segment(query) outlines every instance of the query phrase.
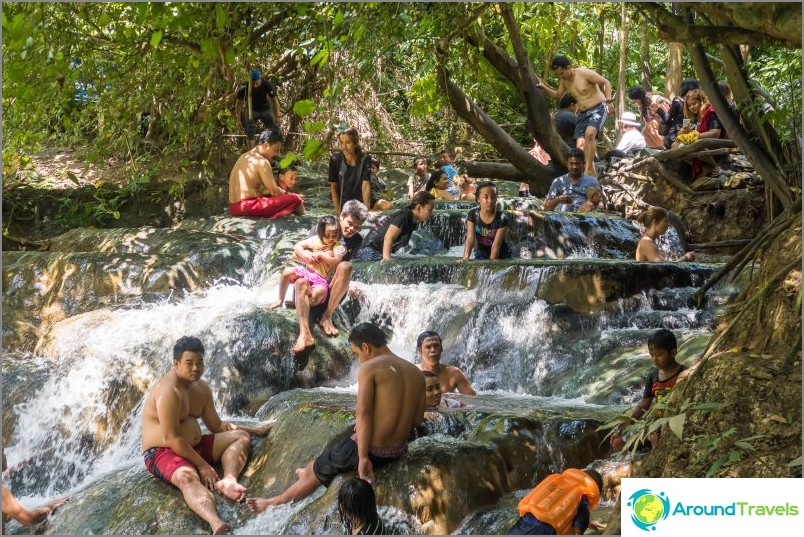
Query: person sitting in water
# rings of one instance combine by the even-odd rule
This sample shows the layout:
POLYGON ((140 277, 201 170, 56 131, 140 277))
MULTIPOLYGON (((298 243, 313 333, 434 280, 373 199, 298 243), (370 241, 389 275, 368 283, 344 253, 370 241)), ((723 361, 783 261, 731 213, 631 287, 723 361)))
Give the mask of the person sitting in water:
POLYGON ((379 177, 380 166, 379 161, 372 157, 370 161, 371 181, 371 185, 370 189, 371 193, 372 211, 384 211, 393 208, 393 204, 388 199, 385 193, 387 186, 385 182, 379 177))
POLYGON ((328 280, 342 260, 346 250, 341 243, 341 231, 339 220, 330 214, 319 219, 316 235, 296 243, 294 247, 294 260, 305 263, 306 267, 290 266, 284 269, 280 279, 278 301, 269 306, 269 310, 283 306, 289 283, 294 283, 296 312, 299 319, 299 335, 295 344, 291 349, 291 353, 297 354, 316 344, 310 329, 309 322, 301 322, 302 318, 309 320, 310 307, 325 303, 329 290, 328 280))
POLYGON ((408 243, 417 223, 429 220, 432 216, 433 210, 433 197, 429 192, 421 191, 414 195, 408 207, 397 212, 390 216, 385 215, 379 219, 364 241, 363 245, 353 258, 359 261, 374 261, 378 260, 389 261, 393 253, 408 243))
POLYGON ((460 369, 454 366, 441 364, 440 361, 443 350, 441 336, 435 331, 424 331, 417 337, 417 352, 421 358, 420 369, 437 375, 440 385, 440 389, 447 393, 456 391, 462 394, 475 396, 476 392, 460 369))
MULTIPOLYGON (((32 509, 25 508, 14 496, 8 487, 6 487, 5 478, 2 487, 2 534, 6 536, 6 523, 7 519, 13 519, 26 526, 31 526, 39 523, 47 518, 61 506, 69 500, 65 497, 57 498, 39 507, 32 509)), ((2 451, 2 469, 4 476, 7 469, 7 461, 4 448, 2 451)))
POLYGON ((451 194, 447 189, 447 174, 442 167, 432 173, 425 186, 425 191, 433 195, 434 199, 453 201, 459 198, 460 192, 456 195, 451 194))
POLYGON ((251 511, 259 513, 270 507, 306 498, 321 485, 328 487, 337 475, 357 470, 359 477, 369 482, 373 480, 374 470, 400 459, 407 453, 407 444, 412 427, 422 424, 425 407, 425 384, 422 374, 413 364, 393 354, 387 346, 387 336, 373 323, 361 323, 352 328, 348 339, 352 350, 359 358, 357 403, 355 433, 330 447, 305 467, 296 470, 297 481, 282 493, 271 498, 251 498, 246 501, 251 511))
POLYGON ((368 481, 357 478, 349 478, 342 482, 338 495, 338 510, 345 535, 387 535, 387 531, 377 511, 376 498, 373 488, 368 481))
POLYGON ((560 474, 555 473, 547 476, 528 494, 518 504, 519 521, 508 531, 508 535, 583 535, 590 524, 590 514, 599 501, 603 488, 602 476, 595 470, 581 470, 569 468, 560 474))
POLYGON ((278 155, 284 138, 279 130, 265 130, 259 136, 257 145, 239 157, 229 176, 229 209, 232 216, 251 216, 267 218, 279 218, 294 214, 303 215, 304 211, 303 199, 300 195, 288 192, 289 186, 281 187, 274 178, 270 161, 278 155))
MULTIPOLYGON (((640 239, 638 243, 635 255, 636 261, 660 262, 665 261, 660 251, 656 242, 669 228, 670 224, 669 215, 666 209, 659 207, 650 207, 644 211, 639 215, 638 220, 645 228, 645 233, 640 239)), ((695 252, 690 251, 684 254, 676 261, 691 261, 695 259, 695 252)))
POLYGON ((249 453, 251 435, 263 436, 269 433, 274 422, 263 422, 256 426, 235 425, 221 420, 215 408, 211 387, 203 380, 205 348, 199 338, 185 336, 178 340, 173 349, 173 368, 157 382, 145 402, 142 419, 142 447, 145 466, 151 474, 181 490, 188 506, 210 525, 214 535, 230 532, 231 527, 218 516, 212 491, 218 491, 230 500, 241 501, 245 499, 247 489, 236 481, 244 467, 249 453), (211 433, 203 435, 197 421, 200 417, 211 433), (223 474, 222 479, 213 466, 217 462, 222 462, 223 474))
POLYGON ((466 406, 464 402, 445 398, 444 399, 438 375, 430 371, 422 371, 425 379, 426 393, 426 411, 454 409, 455 408, 462 408, 466 406))
POLYGON ((580 213, 590 212, 599 210, 602 197, 602 193, 601 188, 593 186, 589 186, 586 191, 587 199, 578 209, 577 212, 580 213))
POLYGON ((512 253, 505 240, 508 227, 511 222, 511 217, 509 212, 497 210, 497 187, 491 182, 484 182, 477 186, 477 199, 479 206, 473 208, 468 211, 466 221, 466 235, 463 254, 461 262, 469 260, 474 246, 474 253, 473 258, 478 260, 485 259, 508 259, 512 257, 512 253))

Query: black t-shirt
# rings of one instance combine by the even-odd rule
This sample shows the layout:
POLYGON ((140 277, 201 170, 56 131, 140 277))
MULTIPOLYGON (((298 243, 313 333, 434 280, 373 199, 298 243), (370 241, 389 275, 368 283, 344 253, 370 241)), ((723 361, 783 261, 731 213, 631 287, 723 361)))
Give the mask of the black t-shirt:
POLYGON ((336 153, 330 157, 328 176, 329 183, 338 183, 338 192, 341 208, 348 200, 357 200, 363 202, 362 191, 362 186, 363 180, 370 183, 371 179, 370 163, 371 159, 370 155, 366 154, 362 157, 362 170, 360 167, 360 160, 353 166, 346 164, 343 153, 336 153))
MULTIPOLYGON (((492 246, 498 229, 508 227, 510 223, 511 217, 509 213, 501 211, 496 211, 494 219, 491 223, 484 223, 479 215, 480 207, 475 207, 470 209, 467 216, 467 220, 473 224, 476 239, 474 248, 478 251, 483 253, 486 257, 490 258, 492 246)), ((505 258, 510 257, 510 252, 504 240, 500 250, 499 258, 505 258)))
MULTIPOLYGON (((276 88, 266 79, 262 77, 262 83, 257 87, 252 88, 252 109, 256 112, 261 112, 272 108, 268 98, 273 98, 277 96, 276 88)), ((242 83, 238 92, 237 97, 240 100, 247 101, 247 87, 250 82, 242 83)))
POLYGON ((658 368, 652 369, 647 377, 643 394, 643 398, 655 398, 656 402, 663 402, 669 395, 674 387, 681 372, 685 370, 687 366, 681 365, 678 370, 674 375, 662 381, 659 380, 659 372, 658 368))
MULTIPOLYGON (((343 261, 347 261, 351 260, 354 254, 361 246, 363 239, 362 235, 359 233, 355 233, 352 237, 348 238, 341 237, 340 244, 346 248, 346 251, 343 258, 343 261)), ((316 235, 316 227, 313 227, 308 234, 308 238, 316 235)))
POLYGON ((383 251, 383 244, 385 235, 392 224, 398 227, 401 231, 392 246, 392 252, 396 252, 401 247, 407 245, 412 234, 415 228, 415 224, 412 211, 411 209, 403 209, 390 216, 382 216, 375 226, 369 233, 366 238, 365 244, 381 252, 383 251))
POLYGON ((555 115, 554 120, 557 131, 564 141, 571 147, 575 147, 575 141, 574 134, 577 121, 577 115, 566 109, 560 109, 555 115))

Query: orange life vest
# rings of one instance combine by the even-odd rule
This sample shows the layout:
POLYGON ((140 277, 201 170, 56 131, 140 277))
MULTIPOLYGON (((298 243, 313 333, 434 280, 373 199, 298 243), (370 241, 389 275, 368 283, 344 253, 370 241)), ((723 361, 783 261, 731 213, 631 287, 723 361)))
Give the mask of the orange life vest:
POLYGON ((561 474, 552 474, 545 478, 542 482, 520 501, 518 505, 519 516, 529 513, 541 521, 552 526, 560 536, 571 534, 573 520, 577 513, 577 508, 582 496, 586 496, 589 502, 590 511, 595 508, 600 498, 600 492, 594 479, 582 471, 570 467, 561 474))

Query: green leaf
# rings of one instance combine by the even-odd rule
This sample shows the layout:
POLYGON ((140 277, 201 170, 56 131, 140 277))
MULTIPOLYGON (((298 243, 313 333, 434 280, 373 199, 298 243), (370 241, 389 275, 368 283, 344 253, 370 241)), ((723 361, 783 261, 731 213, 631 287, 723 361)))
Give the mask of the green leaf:
POLYGON ((67 169, 66 174, 67 176, 70 181, 77 185, 81 185, 77 177, 74 173, 67 169))
POLYGON ((668 423, 670 429, 673 433, 678 439, 683 439, 683 432, 686 416, 686 414, 679 414, 671 417, 668 423))
POLYGON ((706 479, 710 477, 719 470, 728 459, 728 455, 723 455, 718 459, 714 462, 705 475, 706 479))
POLYGON ((156 48, 161 41, 164 34, 160 31, 156 31, 152 33, 150 40, 150 46, 156 48))
POLYGON ((742 458, 742 457, 739 451, 731 451, 728 457, 728 461, 732 463, 737 462, 739 462, 742 458))
POLYGON ((308 160, 312 160, 320 149, 321 143, 315 139, 311 139, 306 142, 304 147, 303 152, 304 157, 308 160))
POLYGON ((786 465, 789 467, 802 466, 802 456, 800 456, 791 461, 786 465))
POLYGON ((335 17, 333 21, 333 26, 337 26, 341 24, 344 20, 344 16, 342 12, 338 12, 335 17))
POLYGON ((115 210, 116 211, 113 211, 112 215, 115 220, 119 220, 120 216, 120 212, 115 210))
POLYGON ((736 441, 734 444, 735 446, 745 450, 752 451, 756 450, 755 449, 750 443, 743 441, 736 441))
POLYGON ((297 159, 298 155, 295 153, 288 153, 286 156, 281 159, 280 164, 280 168, 285 168, 285 167, 290 165, 293 161, 297 159))
POLYGON ((303 117, 308 115, 314 112, 316 108, 316 104, 312 100, 304 99, 296 102, 293 106, 293 112, 299 116, 303 117))
POLYGON ((224 29, 226 22, 227 18, 227 14, 225 9, 222 3, 216 3, 216 26, 218 30, 224 29))
POLYGON ((315 134, 322 131, 326 128, 326 124, 322 121, 315 122, 305 122, 303 127, 304 131, 310 134, 315 134))
POLYGON ((353 40, 357 41, 361 40, 365 32, 365 26, 361 24, 354 32, 352 36, 353 40))
POLYGON ((310 61, 310 65, 313 67, 317 66, 322 67, 326 62, 329 54, 328 50, 325 48, 316 53, 315 55, 310 61))

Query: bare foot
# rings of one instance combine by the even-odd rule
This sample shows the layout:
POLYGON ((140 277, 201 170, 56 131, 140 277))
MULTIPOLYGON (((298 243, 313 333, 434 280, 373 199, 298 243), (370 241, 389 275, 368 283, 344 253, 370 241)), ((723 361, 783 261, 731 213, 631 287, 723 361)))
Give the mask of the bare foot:
POLYGON ((334 325, 329 317, 320 319, 319 324, 322 329, 326 335, 331 336, 338 336, 338 329, 334 325))
POLYGON ((228 523, 224 522, 221 525, 216 528, 213 527, 213 535, 222 535, 229 534, 231 531, 231 527, 228 523))
POLYGON ((218 491, 231 500, 239 502, 245 499, 247 489, 244 486, 237 483, 236 478, 225 478, 218 481, 215 486, 218 491))
POLYGON ((284 301, 282 300, 281 300, 271 304, 266 308, 269 310, 271 310, 279 308, 282 306, 284 301))
POLYGON ((264 511, 268 508, 276 505, 280 505, 281 502, 278 501, 277 497, 272 498, 250 498, 246 499, 246 503, 250 510, 254 513, 260 513, 264 511))
POLYGON ((312 337, 308 339, 301 336, 299 336, 295 345, 291 349, 291 354, 297 354, 303 352, 307 348, 315 345, 315 341, 312 337))

